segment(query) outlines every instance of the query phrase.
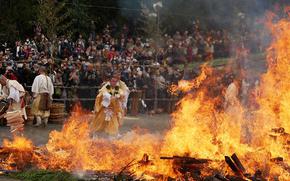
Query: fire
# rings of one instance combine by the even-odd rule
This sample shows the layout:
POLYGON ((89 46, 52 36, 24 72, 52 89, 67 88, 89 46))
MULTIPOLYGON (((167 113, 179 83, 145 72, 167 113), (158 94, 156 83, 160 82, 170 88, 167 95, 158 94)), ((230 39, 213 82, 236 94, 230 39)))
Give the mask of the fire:
POLYGON ((3 147, 0 151, 1 158, 0 165, 2 166, 0 166, 2 170, 13 170, 22 169, 28 165, 33 162, 33 145, 31 141, 23 137, 15 136, 13 141, 10 141, 6 139, 3 140, 3 147))
POLYGON ((27 139, 28 138, 17 136, 15 136, 13 140, 14 141, 10 141, 6 139, 3 140, 3 147, 5 147, 9 149, 17 149, 21 151, 32 151, 33 149, 33 145, 32 141, 27 139))
POLYGON ((268 26, 271 31, 273 35, 273 42, 269 48, 267 57, 268 63, 268 70, 266 74, 262 78, 262 83, 260 89, 261 95, 258 100, 261 107, 260 112, 263 112, 268 119, 268 124, 269 128, 274 127, 283 127, 287 133, 290 131, 290 124, 289 120, 290 116, 289 110, 290 104, 290 91, 289 93, 290 83, 289 85, 290 78, 288 74, 290 69, 290 24, 289 19, 283 19, 275 24, 268 23, 268 26), (274 119, 274 121, 270 121, 269 118, 274 119))
POLYGON ((178 84, 179 85, 173 85, 171 86, 169 91, 174 94, 178 91, 185 92, 185 93, 189 91, 194 88, 199 88, 199 87, 201 84, 212 71, 212 69, 205 64, 201 66, 201 72, 199 76, 195 79, 191 81, 183 80, 179 81, 178 84))
MULTIPOLYGON (((290 117, 290 78, 289 74, 290 70, 290 19, 284 19, 275 23, 267 23, 273 35, 273 42, 268 51, 268 71, 262 75, 260 87, 256 88, 257 93, 254 101, 259 106, 254 110, 241 104, 237 96, 240 85, 237 79, 229 85, 221 80, 223 72, 219 72, 205 65, 201 66, 201 74, 195 79, 191 81, 180 81, 178 85, 171 88, 171 92, 175 93, 179 91, 187 93, 178 103, 178 108, 172 115, 172 127, 163 135, 150 134, 143 130, 134 130, 127 133, 120 139, 107 139, 100 137, 93 138, 91 134, 90 125, 91 116, 78 108, 72 114, 61 131, 52 131, 49 136, 49 140, 46 145, 36 152, 32 142, 22 137, 17 137, 11 142, 4 139, 2 151, 11 151, 5 162, 20 164, 22 169, 26 162, 31 162, 43 169, 75 171, 107 171, 120 172, 126 164, 128 169, 138 176, 149 179, 158 179, 162 175, 176 178, 185 173, 181 170, 182 164, 188 164, 188 162, 202 162, 198 167, 202 167, 201 176, 213 175, 217 170, 224 176, 232 172, 224 162, 225 157, 237 153, 245 167, 245 172, 252 175, 259 174, 258 170, 262 171, 263 178, 269 179, 290 180, 289 167, 289 147, 290 117), (199 158, 202 160, 196 160, 192 158, 199 158), (27 160, 25 156, 33 161, 27 160)), ((6 169, 12 169, 10 164, 6 169)), ((245 180, 249 179, 242 175, 245 180)))
POLYGON ((57 131, 50 132, 49 140, 46 145, 47 153, 45 161, 40 163, 39 167, 47 169, 62 169, 70 171, 95 171, 102 170, 119 171, 126 164, 135 159, 142 158, 144 153, 154 153, 154 151, 158 146, 158 139, 149 134, 145 133, 139 134, 135 131, 129 132, 120 140, 114 140, 110 141, 106 139, 102 138, 93 139, 90 134, 89 120, 88 116, 79 109, 76 113, 73 114, 64 126, 61 132, 57 131))

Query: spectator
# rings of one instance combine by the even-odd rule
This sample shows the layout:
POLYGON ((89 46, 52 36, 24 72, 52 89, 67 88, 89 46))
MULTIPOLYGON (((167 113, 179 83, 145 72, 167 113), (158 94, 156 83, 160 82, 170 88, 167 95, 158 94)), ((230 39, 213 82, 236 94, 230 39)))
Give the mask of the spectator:
MULTIPOLYGON (((196 61, 209 61, 215 58, 228 56, 230 51, 230 43, 232 38, 228 32, 224 30, 211 30, 201 29, 199 20, 195 20, 191 27, 185 31, 177 31, 171 35, 167 34, 161 37, 158 43, 149 38, 138 36, 130 36, 130 31, 128 26, 124 25, 118 33, 116 25, 111 26, 107 24, 102 33, 96 35, 96 28, 94 20, 90 23, 91 28, 89 38, 85 39, 81 33, 76 40, 71 40, 65 35, 48 39, 43 33, 39 25, 35 25, 35 34, 32 39, 27 37, 25 41, 19 41, 15 42, 15 49, 11 49, 5 44, 1 43, 0 58, 0 74, 5 74, 12 79, 17 79, 27 87, 31 85, 38 71, 38 63, 47 64, 54 85, 65 86, 65 89, 55 89, 55 97, 72 98, 76 97, 83 98, 90 98, 95 96, 97 90, 77 89, 72 87, 79 86, 99 86, 116 71, 121 71, 121 79, 130 87, 137 89, 142 89, 142 98, 154 99, 154 81, 158 82, 157 86, 159 98, 168 98, 166 90, 168 85, 175 84, 183 77, 183 72, 178 69, 178 64, 190 63, 196 61), (155 71, 156 65, 159 70, 155 71)), ((264 35, 257 30, 254 35, 250 34, 248 38, 260 45, 259 42, 264 39, 255 35, 259 34, 264 35)), ((186 78, 190 79, 194 76, 190 68, 186 71, 186 78)), ((146 100, 149 109, 153 109, 153 102, 146 100)), ((92 109, 91 104, 84 107, 92 109)), ((255 53, 263 48, 254 49, 255 53)), ((159 108, 164 103, 160 102, 159 108)))

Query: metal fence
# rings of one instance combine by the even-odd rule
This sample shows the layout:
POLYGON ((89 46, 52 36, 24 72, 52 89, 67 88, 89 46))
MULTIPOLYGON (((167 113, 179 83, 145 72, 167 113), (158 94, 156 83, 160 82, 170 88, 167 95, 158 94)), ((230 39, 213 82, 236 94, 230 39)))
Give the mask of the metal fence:
MULTIPOLYGON (((175 109, 175 105, 179 98, 180 97, 171 95, 165 90, 163 95, 154 88, 151 92, 151 96, 146 95, 146 91, 140 89, 136 89, 129 87, 131 92, 129 96, 127 108, 129 113, 136 114, 142 112, 144 113, 152 110, 156 111, 161 109, 165 112, 171 113, 175 109)), ((94 86, 96 87, 86 86, 54 86, 55 92, 53 101, 59 103, 63 103, 67 112, 77 103, 81 103, 82 107, 88 110, 93 110, 94 108, 95 99, 97 95, 100 87, 94 86)), ((27 90, 31 90, 31 86, 26 86, 27 90)))

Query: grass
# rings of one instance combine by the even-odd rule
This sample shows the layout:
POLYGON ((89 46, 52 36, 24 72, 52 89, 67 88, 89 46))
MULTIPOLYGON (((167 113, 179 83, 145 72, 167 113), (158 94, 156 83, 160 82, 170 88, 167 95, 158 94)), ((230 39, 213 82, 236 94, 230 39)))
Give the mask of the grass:
MULTIPOLYGON (((209 65, 213 67, 224 66, 226 65, 231 58, 227 58, 229 57, 225 58, 218 58, 213 60, 209 62, 209 65)), ((265 59, 266 55, 264 53, 260 53, 258 54, 253 54, 249 56, 249 60, 250 59, 254 61, 258 61, 262 59, 265 59)), ((206 62, 193 62, 188 65, 189 69, 194 69, 192 68, 198 67, 202 64, 206 62)), ((178 66, 180 67, 178 68, 183 69, 184 67, 184 65, 182 64, 178 66)))
POLYGON ((57 171, 39 170, 29 170, 23 172, 10 174, 9 177, 16 179, 18 179, 24 181, 76 181, 79 180, 70 174, 71 173, 61 171, 57 171))

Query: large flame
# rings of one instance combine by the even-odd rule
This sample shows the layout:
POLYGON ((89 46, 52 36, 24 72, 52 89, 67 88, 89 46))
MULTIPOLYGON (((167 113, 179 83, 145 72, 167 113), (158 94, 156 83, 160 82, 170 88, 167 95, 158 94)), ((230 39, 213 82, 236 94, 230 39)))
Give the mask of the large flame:
POLYGON ((290 106, 290 78, 289 74, 290 68, 290 23, 289 19, 283 19, 275 24, 269 22, 267 24, 273 35, 273 42, 269 48, 267 56, 268 64, 268 69, 267 73, 262 76, 262 83, 260 89, 261 94, 259 98, 259 103, 261 107, 260 111, 265 117, 267 124, 268 128, 277 127, 282 127, 287 131, 285 132, 290 132, 290 114, 289 110, 290 106))
POLYGON ((203 81, 207 78, 208 74, 209 74, 213 71, 212 70, 211 68, 206 65, 208 64, 203 64, 201 67, 201 71, 200 75, 196 78, 190 81, 184 80, 179 81, 178 84, 179 85, 172 85, 169 90, 172 94, 176 94, 179 91, 184 92, 186 93, 194 88, 199 88, 199 87, 203 81))
POLYGON ((40 163, 40 168, 53 169, 62 169, 71 171, 100 170, 105 170, 118 171, 126 164, 135 159, 141 159, 144 153, 154 153, 158 148, 159 138, 151 135, 145 132, 138 134, 138 130, 132 131, 126 134, 122 139, 109 141, 109 140, 102 138, 92 138, 90 134, 89 122, 90 118, 79 109, 70 117, 70 118, 63 128, 61 132, 57 131, 50 132, 49 140, 46 146, 48 154, 45 162, 40 163))

